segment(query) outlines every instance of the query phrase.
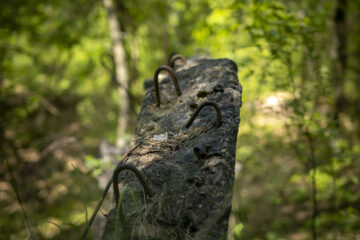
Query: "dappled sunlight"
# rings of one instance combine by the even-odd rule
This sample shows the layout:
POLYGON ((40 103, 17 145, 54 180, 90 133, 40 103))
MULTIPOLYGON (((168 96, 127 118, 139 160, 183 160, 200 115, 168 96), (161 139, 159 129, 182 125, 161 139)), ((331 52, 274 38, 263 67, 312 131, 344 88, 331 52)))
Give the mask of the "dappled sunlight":
POLYGON ((59 220, 54 218, 50 218, 48 221, 41 224, 37 226, 37 231, 38 231, 46 238, 53 238, 63 230, 63 228, 67 228, 66 227, 62 227, 63 223, 59 220))
MULTIPOLYGON (((123 65, 127 72, 127 87, 119 81, 108 16, 108 12, 101 1, 56 1, 35 0, 26 2, 10 1, 0 5, 0 47, 1 153, 0 180, 0 239, 77 239, 101 196, 103 185, 99 181, 107 182, 121 155, 132 143, 131 139, 145 93, 144 81, 152 80, 155 68, 166 63, 170 55, 176 52, 187 58, 188 66, 179 65, 174 74, 187 71, 197 63, 194 58, 229 58, 237 64, 238 78, 242 86, 242 104, 236 150, 235 177, 231 214, 228 231, 228 240, 302 240, 306 239, 337 240, 360 239, 360 194, 360 142, 359 51, 359 1, 257 1, 181 0, 121 1, 114 0, 117 18, 120 25, 118 39, 123 49, 123 65), (100 141, 107 141, 111 153, 103 155, 100 148, 100 141), (128 101, 128 113, 119 107, 128 101), (121 124, 121 118, 128 119, 127 124, 121 124), (120 148, 115 142, 125 143, 120 148), (119 137, 118 130, 125 130, 119 137)), ((212 91, 212 85, 204 83, 198 86, 198 92, 212 91)), ((161 155, 146 149, 147 160, 152 161, 161 155)), ((169 134, 155 135, 153 140, 168 140, 169 134)), ((222 79, 225 75, 211 76, 213 69, 209 69, 205 76, 222 79)), ((103 208, 106 212, 111 204, 108 196, 103 208)), ((162 100, 173 99, 175 95, 170 91, 162 100)), ((156 121, 147 124, 155 129, 156 121)), ((162 79, 168 75, 162 71, 162 79)), ((101 232, 95 227, 93 231, 101 232)))

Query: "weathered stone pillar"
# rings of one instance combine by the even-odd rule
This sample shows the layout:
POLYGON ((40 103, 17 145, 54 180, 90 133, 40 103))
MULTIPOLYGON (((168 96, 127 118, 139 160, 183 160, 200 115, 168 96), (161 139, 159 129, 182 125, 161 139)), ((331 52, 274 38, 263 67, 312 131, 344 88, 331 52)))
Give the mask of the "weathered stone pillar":
POLYGON ((137 168, 148 184, 153 196, 145 197, 143 186, 131 171, 121 171, 118 177, 121 203, 124 219, 116 218, 117 208, 112 209, 107 217, 107 224, 104 232, 103 239, 196 239, 217 240, 226 238, 228 219, 231 209, 231 205, 234 177, 235 154, 241 102, 241 93, 242 89, 237 78, 237 66, 233 61, 226 59, 200 59, 191 61, 184 65, 176 68, 175 74, 181 91, 180 97, 170 77, 165 78, 159 84, 161 107, 155 107, 156 100, 153 86, 147 92, 139 115, 133 144, 141 143, 140 147, 133 151, 126 163, 137 168), (187 129, 186 125, 194 113, 204 102, 213 102, 209 105, 204 106, 192 123, 187 129), (221 109, 221 121, 217 116, 216 105, 221 109))

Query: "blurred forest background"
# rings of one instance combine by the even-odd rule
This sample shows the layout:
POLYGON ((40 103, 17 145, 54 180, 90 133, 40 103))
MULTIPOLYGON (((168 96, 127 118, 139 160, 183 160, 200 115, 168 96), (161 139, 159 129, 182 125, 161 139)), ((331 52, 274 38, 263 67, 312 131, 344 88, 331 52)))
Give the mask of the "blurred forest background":
POLYGON ((166 61, 167 56, 174 51, 189 57, 200 54, 218 58, 228 57, 237 63, 239 80, 243 86, 243 102, 237 147, 236 181, 228 237, 233 240, 278 239, 360 239, 360 41, 360 0, 279 0, 275 1, 255 0, 115 0, 109 15, 106 7, 109 0, 0 0, 0 101, 1 113, 0 140, 1 144, 0 185, 0 239, 78 239, 83 227, 102 195, 96 179, 105 170, 113 167, 99 158, 99 145, 102 140, 114 144, 126 144, 130 139, 145 91, 143 87, 144 80, 152 77, 155 69, 166 61), (115 12, 118 34, 117 38, 109 21, 115 12), (112 39, 116 40, 124 55, 114 53, 112 39), (116 81, 124 72, 120 83, 116 81), (114 68, 121 63, 120 70, 114 68))

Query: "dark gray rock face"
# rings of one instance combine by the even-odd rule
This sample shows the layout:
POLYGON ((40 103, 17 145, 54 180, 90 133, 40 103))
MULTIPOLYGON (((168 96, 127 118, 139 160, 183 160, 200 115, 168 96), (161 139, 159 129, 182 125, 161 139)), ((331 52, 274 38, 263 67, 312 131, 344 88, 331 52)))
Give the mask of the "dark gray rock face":
POLYGON ((235 153, 241 103, 241 95, 242 89, 237 78, 237 66, 233 61, 226 59, 199 59, 177 68, 175 74, 178 80, 182 94, 178 97, 170 77, 163 79, 159 85, 161 100, 160 108, 155 108, 154 86, 148 89, 139 115, 133 144, 142 142, 140 146, 132 153, 127 162, 140 170, 155 196, 145 201, 143 189, 137 178, 130 171, 123 171, 119 176, 119 189, 127 185, 127 190, 123 191, 122 206, 130 227, 121 227, 116 217, 116 209, 111 210, 108 216, 103 239, 196 239, 217 240, 226 238, 228 219, 231 209, 232 192, 234 177, 235 153), (210 106, 204 107, 189 128, 184 128, 187 122, 198 107, 205 101, 215 102, 221 108, 222 122, 221 127, 216 127, 216 110, 210 106))

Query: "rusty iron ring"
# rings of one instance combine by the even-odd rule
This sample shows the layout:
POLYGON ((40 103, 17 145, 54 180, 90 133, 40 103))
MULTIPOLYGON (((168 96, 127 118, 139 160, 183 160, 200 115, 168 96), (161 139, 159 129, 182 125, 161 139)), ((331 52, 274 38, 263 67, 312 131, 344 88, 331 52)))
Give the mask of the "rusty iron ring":
POLYGON ((194 120, 202 109, 206 106, 213 106, 215 109, 217 113, 217 120, 216 127, 220 127, 222 123, 221 111, 220 107, 216 103, 208 101, 203 103, 196 109, 196 111, 195 112, 186 124, 186 126, 184 127, 188 128, 190 127, 194 120))
POLYGON ((181 59, 183 64, 186 64, 186 60, 183 56, 179 54, 176 54, 172 56, 169 64, 170 67, 174 68, 175 62, 176 60, 181 59))
POLYGON ((154 79, 155 98, 156 100, 156 107, 159 107, 160 105, 160 96, 158 82, 158 76, 161 71, 164 70, 168 71, 172 79, 174 86, 176 90, 177 95, 179 96, 181 95, 181 91, 176 77, 174 71, 169 66, 163 65, 159 67, 158 67, 156 71, 155 70, 154 79))

